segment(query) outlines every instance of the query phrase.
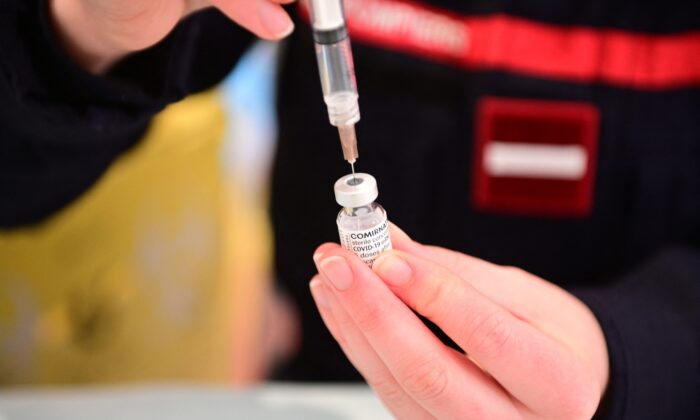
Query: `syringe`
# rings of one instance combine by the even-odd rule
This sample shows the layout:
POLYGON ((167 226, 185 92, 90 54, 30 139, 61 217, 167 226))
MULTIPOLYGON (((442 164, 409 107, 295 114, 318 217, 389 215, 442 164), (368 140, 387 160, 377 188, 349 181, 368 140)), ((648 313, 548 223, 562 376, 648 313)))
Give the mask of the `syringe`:
POLYGON ((357 89, 351 47, 344 15, 342 0, 308 0, 310 11, 318 65, 324 98, 328 111, 330 123, 338 128, 344 159, 350 163, 354 172, 354 164, 358 157, 355 125, 360 119, 357 89))

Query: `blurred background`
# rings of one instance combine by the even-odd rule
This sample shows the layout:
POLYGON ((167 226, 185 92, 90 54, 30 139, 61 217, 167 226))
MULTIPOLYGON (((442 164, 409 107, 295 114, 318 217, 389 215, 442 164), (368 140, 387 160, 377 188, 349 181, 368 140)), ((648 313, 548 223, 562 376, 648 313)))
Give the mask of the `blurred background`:
POLYGON ((221 87, 174 104, 160 114, 139 145, 120 158, 84 196, 37 227, 0 232, 0 385, 114 383, 141 381, 188 381, 248 384, 261 380, 276 363, 295 350, 294 312, 271 291, 270 257, 271 239, 267 216, 267 178, 275 140, 274 93, 277 45, 261 42, 252 48, 221 87))

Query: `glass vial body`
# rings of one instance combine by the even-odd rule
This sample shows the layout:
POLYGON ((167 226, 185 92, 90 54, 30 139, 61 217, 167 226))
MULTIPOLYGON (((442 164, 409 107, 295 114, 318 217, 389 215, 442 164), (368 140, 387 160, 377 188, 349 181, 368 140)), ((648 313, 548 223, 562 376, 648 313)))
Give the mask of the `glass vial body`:
POLYGON ((365 196, 365 199, 355 200, 355 205, 347 206, 348 202, 338 198, 339 203, 344 206, 339 213, 336 220, 338 228, 341 246, 351 251, 371 267, 378 256, 383 252, 392 248, 386 211, 382 206, 373 201, 377 196, 376 189, 376 181, 368 174, 357 174, 356 177, 362 177, 364 181, 354 185, 347 184, 346 177, 340 179, 336 185, 336 197, 339 197, 338 184, 345 188, 345 194, 355 194, 355 198, 365 196), (374 192, 365 193, 364 189, 374 190, 374 192))

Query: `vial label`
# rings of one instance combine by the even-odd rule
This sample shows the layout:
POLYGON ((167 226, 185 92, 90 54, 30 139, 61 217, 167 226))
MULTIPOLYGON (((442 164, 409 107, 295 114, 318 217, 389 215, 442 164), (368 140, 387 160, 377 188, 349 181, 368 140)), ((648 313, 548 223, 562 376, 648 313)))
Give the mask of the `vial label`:
POLYGON ((346 230, 339 226, 339 233, 341 246, 353 252, 368 265, 371 267, 378 256, 384 251, 392 249, 391 240, 389 234, 389 226, 386 216, 381 223, 371 228, 363 230, 346 230))

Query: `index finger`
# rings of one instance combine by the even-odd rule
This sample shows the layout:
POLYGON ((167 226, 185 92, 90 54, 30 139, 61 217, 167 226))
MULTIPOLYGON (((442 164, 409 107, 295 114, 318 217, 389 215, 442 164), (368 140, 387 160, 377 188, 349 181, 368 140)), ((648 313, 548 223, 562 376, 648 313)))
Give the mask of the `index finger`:
POLYGON ((574 353, 533 326, 519 319, 499 305, 489 299, 461 278, 442 266, 408 253, 400 251, 389 251, 376 260, 373 268, 379 275, 404 302, 436 324, 500 383, 508 391, 521 402, 539 412, 556 417, 569 417, 573 413, 587 412, 589 408, 582 405, 589 401, 596 401, 591 395, 599 390, 587 385, 596 383, 588 379, 592 376, 574 353))
POLYGON ((457 412, 469 417, 514 418, 518 412, 513 403, 494 380, 486 375, 468 359, 442 344, 407 306, 401 302, 371 270, 353 254, 337 246, 328 244, 321 247, 318 252, 323 255, 316 258, 323 280, 358 328, 404 390, 432 414, 440 418, 452 417, 457 412))
POLYGON ((581 349, 579 343, 583 341, 598 343, 599 348, 605 346, 605 339, 601 329, 591 330, 589 326, 595 317, 583 303, 559 287, 536 276, 519 269, 500 266, 481 259, 448 249, 422 244, 413 240, 397 226, 391 224, 391 237, 394 248, 432 262, 447 269, 471 285, 479 292, 520 319, 525 320, 541 331, 565 344, 590 366, 597 371, 598 381, 602 389, 606 389, 607 379, 607 367, 601 369, 600 366, 607 366, 607 359, 600 360, 598 355, 581 349), (561 311, 564 305, 572 309, 571 311, 561 311))

